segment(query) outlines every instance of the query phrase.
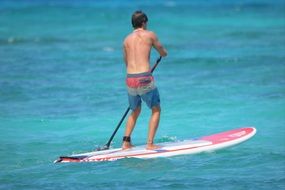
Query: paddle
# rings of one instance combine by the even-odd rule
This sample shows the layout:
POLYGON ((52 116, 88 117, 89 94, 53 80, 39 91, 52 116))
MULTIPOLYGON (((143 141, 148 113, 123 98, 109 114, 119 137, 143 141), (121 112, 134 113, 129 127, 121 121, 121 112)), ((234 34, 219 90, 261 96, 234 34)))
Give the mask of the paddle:
MULTIPOLYGON (((130 109, 130 107, 128 107, 123 116, 119 122, 117 126, 114 131, 109 140, 102 148, 99 147, 95 150, 100 151, 109 149, 111 142, 112 141, 114 137, 121 125, 128 113, 130 109)), ((163 58, 160 56, 156 61, 155 65, 152 67, 151 72, 152 73, 155 69, 161 60, 163 58)))

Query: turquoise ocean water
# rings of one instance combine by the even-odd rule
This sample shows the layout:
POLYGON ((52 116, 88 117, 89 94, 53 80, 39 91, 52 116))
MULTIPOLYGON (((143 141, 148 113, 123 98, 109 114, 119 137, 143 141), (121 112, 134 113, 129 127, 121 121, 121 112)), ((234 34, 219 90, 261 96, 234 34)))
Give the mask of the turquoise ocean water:
MULTIPOLYGON (((170 189, 285 189, 285 1, 250 0, 172 1, 64 1, 1 0, 0 6, 0 189, 170 189), (149 29, 155 31, 168 50, 169 56, 162 60, 155 73, 156 83, 160 91, 162 106, 162 117, 156 140, 162 142, 189 139, 245 126, 255 126, 258 132, 254 138, 240 145, 215 152, 146 160, 126 159, 113 162, 69 164, 53 164, 54 160, 61 155, 91 151, 97 146, 104 145, 110 136, 128 105, 124 81, 125 73, 121 48, 124 37, 131 31, 130 16, 137 9, 143 9, 149 16, 149 29)), ((147 125, 150 112, 145 105, 133 135, 133 140, 136 145, 144 144, 147 136, 147 125)), ((111 146, 119 148, 124 129, 122 125, 111 146)), ((152 51, 151 63, 154 63, 158 55, 152 51)))

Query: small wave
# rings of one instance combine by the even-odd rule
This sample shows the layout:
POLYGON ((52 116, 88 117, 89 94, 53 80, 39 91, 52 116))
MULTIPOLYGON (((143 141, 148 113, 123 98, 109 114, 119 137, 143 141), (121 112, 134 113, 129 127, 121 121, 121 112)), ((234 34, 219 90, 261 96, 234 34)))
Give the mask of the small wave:
POLYGON ((59 43, 68 42, 68 40, 57 38, 48 37, 40 38, 41 37, 27 38, 18 37, 10 36, 12 37, 4 38, 0 39, 0 45, 5 45, 20 44, 37 43, 59 43))
POLYGON ((231 32, 225 35, 227 35, 227 36, 236 38, 245 39, 258 39, 268 34, 264 33, 266 32, 254 31, 233 31, 235 32, 231 32))
POLYGON ((110 47, 103 47, 103 51, 108 52, 113 52, 114 50, 114 48, 110 47))
POLYGON ((164 5, 167 7, 175 7, 176 5, 177 4, 173 1, 167 1, 167 3, 166 1, 164 5))
POLYGON ((164 136, 158 139, 157 140, 158 143, 169 142, 176 142, 177 141, 177 137, 175 136, 164 136))

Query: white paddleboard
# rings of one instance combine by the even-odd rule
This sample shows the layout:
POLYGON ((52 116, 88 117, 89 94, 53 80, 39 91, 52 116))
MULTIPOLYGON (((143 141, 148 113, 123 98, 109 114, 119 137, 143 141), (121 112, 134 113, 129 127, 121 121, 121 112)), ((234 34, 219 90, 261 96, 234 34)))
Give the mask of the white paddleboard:
POLYGON ((123 150, 120 148, 100 151, 88 152, 89 153, 76 154, 69 156, 62 156, 55 160, 54 163, 73 162, 89 162, 108 161, 112 161, 125 158, 140 158, 145 159, 149 158, 164 157, 187 154, 193 154, 202 152, 207 151, 211 151, 235 145, 247 140, 256 134, 256 130, 254 127, 245 127, 224 132, 216 134, 195 139, 182 141, 178 142, 169 142, 157 144, 162 147, 154 150, 146 150, 145 145, 132 148, 127 150, 123 150))

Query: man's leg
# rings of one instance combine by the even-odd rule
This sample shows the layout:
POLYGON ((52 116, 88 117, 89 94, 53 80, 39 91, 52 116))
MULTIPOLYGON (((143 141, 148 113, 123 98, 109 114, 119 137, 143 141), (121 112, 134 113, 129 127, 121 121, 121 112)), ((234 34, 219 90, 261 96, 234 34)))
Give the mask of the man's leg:
MULTIPOLYGON (((133 111, 132 112, 128 118, 126 126, 125 135, 125 137, 130 137, 135 126, 136 122, 141 110, 141 107, 140 106, 138 107, 133 111)), ((134 146, 130 143, 132 142, 123 141, 122 149, 127 149, 132 147, 134 146)))
POLYGON ((160 106, 154 106, 152 109, 152 115, 149 122, 149 130, 147 144, 146 149, 152 150, 155 149, 160 148, 159 146, 155 145, 154 146, 153 140, 154 142, 154 138, 159 124, 160 117, 160 113, 161 111, 160 106))

